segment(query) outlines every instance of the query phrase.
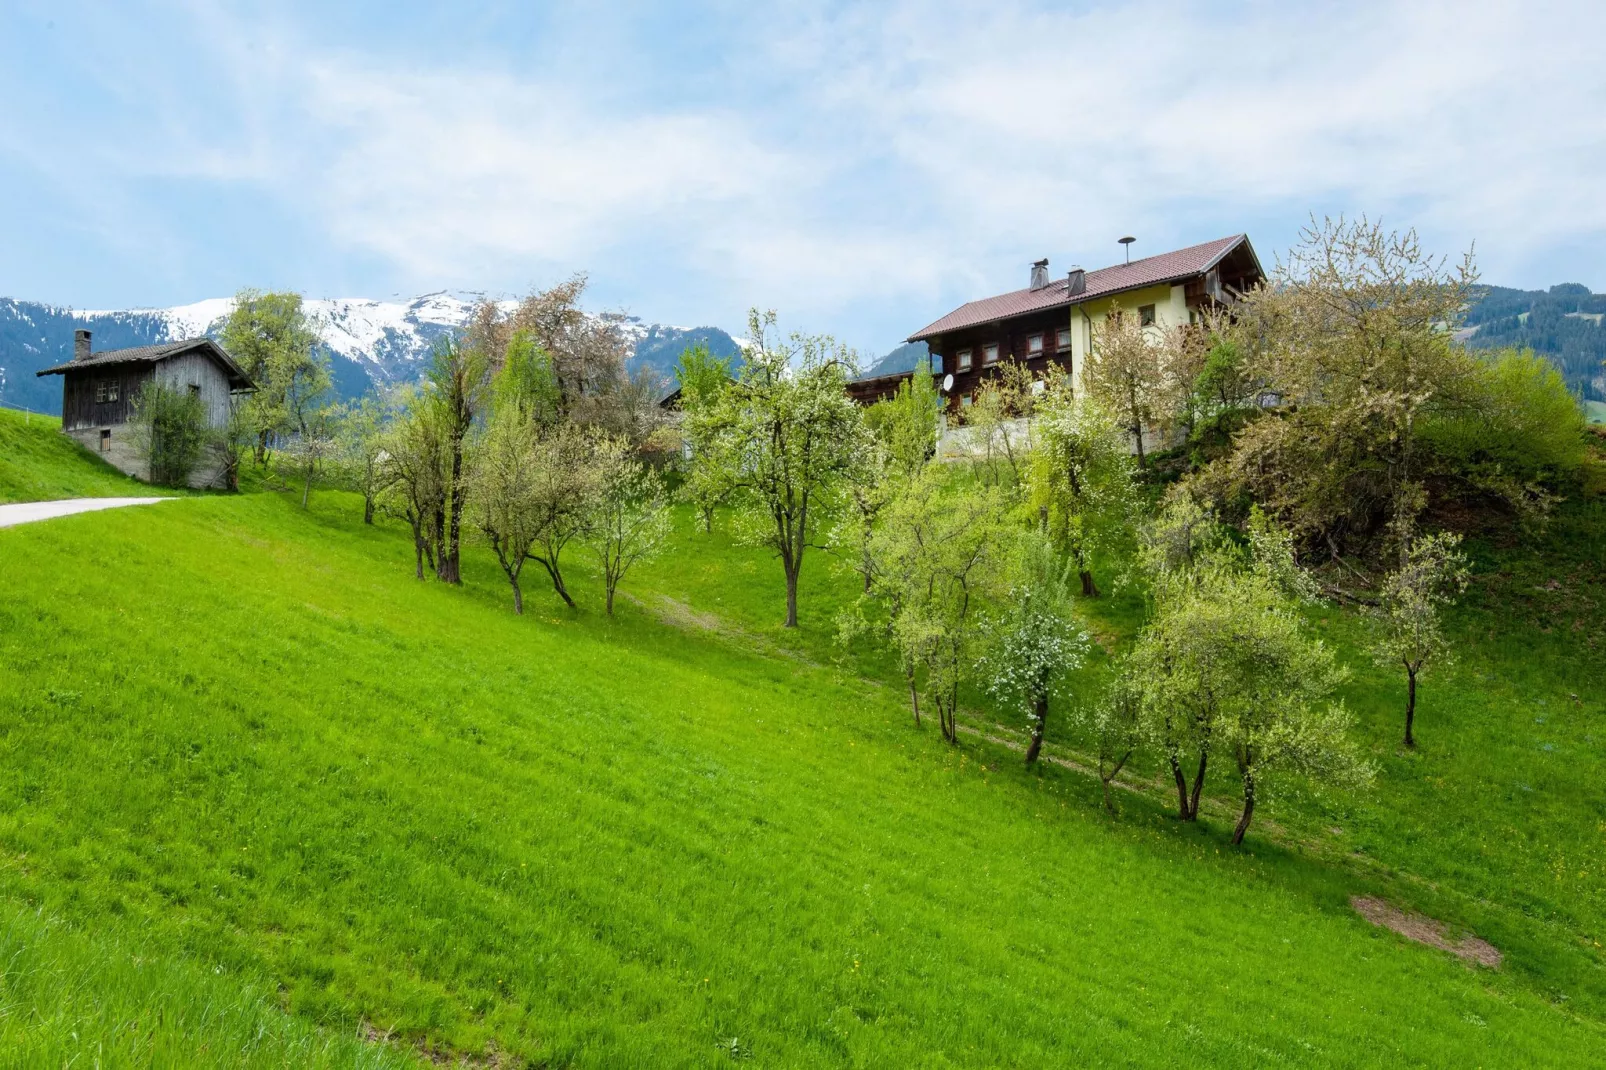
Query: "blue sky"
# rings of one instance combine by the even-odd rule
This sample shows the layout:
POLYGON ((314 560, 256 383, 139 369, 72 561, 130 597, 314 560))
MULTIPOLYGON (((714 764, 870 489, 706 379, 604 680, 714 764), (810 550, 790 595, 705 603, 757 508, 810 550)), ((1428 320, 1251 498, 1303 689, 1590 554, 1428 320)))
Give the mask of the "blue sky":
POLYGON ((1094 268, 1120 259, 1117 236, 1137 235, 1136 256, 1246 230, 1269 264, 1310 214, 1364 213, 1419 230, 1428 247, 1452 254, 1474 243, 1485 281, 1533 287, 1573 280, 1606 290, 1606 6, 1599 3, 1137 3, 615 4, 212 3, 0 4, 0 294, 86 308, 182 304, 252 286, 297 289, 311 297, 406 296, 443 288, 515 295, 587 270, 590 305, 671 323, 740 328, 748 305, 778 308, 786 325, 835 334, 873 356, 962 301, 1022 286, 1033 258, 1094 268))

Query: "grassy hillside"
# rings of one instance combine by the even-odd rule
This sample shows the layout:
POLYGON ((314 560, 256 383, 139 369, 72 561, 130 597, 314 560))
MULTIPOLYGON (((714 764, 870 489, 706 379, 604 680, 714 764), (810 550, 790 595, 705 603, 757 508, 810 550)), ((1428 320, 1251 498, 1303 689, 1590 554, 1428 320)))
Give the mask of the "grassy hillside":
POLYGON ((0 407, 0 503, 86 497, 136 495, 148 492, 143 484, 125 475, 82 448, 76 441, 59 434, 60 419, 0 407))
MULTIPOLYGON (((1592 938, 1544 915, 1508 923, 1509 967, 1482 971, 1373 927, 1349 910, 1348 896, 1371 893, 1470 911, 1487 872, 1503 896, 1554 861, 1509 844, 1469 861, 1474 877, 1419 875, 1465 847, 1427 850, 1401 831, 1402 812, 1461 837, 1434 790, 1401 785, 1442 768, 1387 769, 1373 808, 1392 819, 1343 833, 1340 852, 1306 846, 1299 828, 1269 826, 1241 852, 1226 847, 1220 827, 1178 828, 1140 795, 1113 821, 1094 808, 1095 783, 1057 766, 1024 775, 1013 752, 977 740, 956 751, 908 723, 900 692, 874 682, 874 657, 830 665, 825 603, 851 595, 851 581, 818 567, 808 573, 803 637, 767 633, 761 587, 727 581, 777 566, 684 531, 675 556, 642 575, 616 621, 533 597, 529 616, 512 616, 494 563, 471 552, 463 591, 414 582, 402 532, 360 526, 355 502, 331 493, 307 515, 276 495, 199 498, 0 531, 0 899, 17 923, 9 939, 28 955, 69 957, 73 983, 27 987, 30 971, 0 976, 16 1037, 59 1062, 116 1043, 124 1013, 85 1010, 129 999, 131 955, 176 979, 149 998, 172 1006, 163 1020, 217 1052, 242 1043, 241 1021, 265 1021, 291 1044, 348 1044, 360 1031, 372 1058, 402 1059, 416 1046, 552 1065, 708 1065, 751 1055, 754 1065, 1587 1065, 1606 1052, 1592 980, 1602 969, 1592 938), (213 1001, 242 1009, 226 1022, 198 1016, 213 1001)), ((1569 712, 1556 769, 1554 785, 1520 767, 1546 802, 1541 828, 1569 829, 1589 812, 1599 778, 1569 712)), ((1459 730, 1450 772, 1472 767, 1509 689, 1554 694, 1543 661, 1528 676, 1488 682, 1489 702, 1463 711, 1428 706, 1422 724, 1459 730)), ((1478 821, 1490 831, 1518 813, 1522 796, 1478 821)), ((1386 703, 1366 726, 1387 749, 1386 703)), ((601 605, 594 582, 578 576, 583 606, 601 605)), ((1599 716, 1597 689, 1575 717, 1599 716)))

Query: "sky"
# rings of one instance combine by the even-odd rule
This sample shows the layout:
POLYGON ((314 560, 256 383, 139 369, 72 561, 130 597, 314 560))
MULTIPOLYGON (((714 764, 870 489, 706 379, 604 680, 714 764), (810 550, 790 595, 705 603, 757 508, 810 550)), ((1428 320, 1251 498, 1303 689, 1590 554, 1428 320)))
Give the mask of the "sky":
POLYGON ((1534 288, 1572 280, 1606 291, 1606 3, 1593 2, 1093 3, 968 2, 579 4, 358 2, 0 3, 0 295, 81 308, 161 307, 229 294, 244 286, 298 290, 310 297, 406 298, 440 289, 516 296, 586 271, 588 306, 672 324, 742 329, 748 307, 779 309, 783 327, 833 334, 873 357, 962 302, 1025 286, 1031 261, 1048 256, 1051 272, 1119 262, 1119 236, 1135 235, 1134 258, 1245 231, 1269 268, 1313 215, 1368 215, 1448 255, 1474 248, 1485 282, 1534 288))

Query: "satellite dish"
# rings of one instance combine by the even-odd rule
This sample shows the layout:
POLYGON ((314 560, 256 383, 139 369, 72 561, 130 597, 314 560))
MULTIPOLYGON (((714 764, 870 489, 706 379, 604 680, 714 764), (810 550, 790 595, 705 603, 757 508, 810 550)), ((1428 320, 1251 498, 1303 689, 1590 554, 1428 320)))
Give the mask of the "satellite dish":
POLYGON ((954 382, 954 376, 950 373, 945 375, 942 384, 942 392, 946 393, 952 390, 954 382))

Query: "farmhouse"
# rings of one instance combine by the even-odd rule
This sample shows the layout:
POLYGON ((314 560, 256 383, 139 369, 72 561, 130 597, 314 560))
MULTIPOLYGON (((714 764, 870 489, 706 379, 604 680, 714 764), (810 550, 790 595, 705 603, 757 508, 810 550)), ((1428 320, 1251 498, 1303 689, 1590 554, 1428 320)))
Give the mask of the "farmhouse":
MULTIPOLYGON (((1077 381, 1100 324, 1116 304, 1141 318, 1140 323, 1166 327, 1190 323, 1207 306, 1229 306, 1265 276, 1247 235, 1238 235, 1093 271, 1072 268, 1063 278, 1051 278, 1046 258, 1033 264, 1028 288, 967 303, 911 335, 908 342, 924 342, 930 348, 932 372, 954 376, 946 401, 949 409, 963 409, 971 403, 981 382, 1006 361, 1021 361, 1034 370, 1045 370, 1052 364, 1065 368, 1077 381)), ((865 405, 892 395, 911 372, 902 369, 885 374, 872 373, 849 383, 854 398, 865 405)))
MULTIPOLYGON (((157 381, 175 389, 187 389, 201 397, 210 428, 223 428, 229 420, 232 395, 254 391, 254 384, 222 348, 208 338, 97 352, 91 350, 91 331, 75 330, 73 361, 38 371, 38 376, 63 375, 62 431, 126 473, 145 480, 150 477, 148 461, 131 427, 133 397, 146 382, 157 381)), ((193 487, 216 485, 222 478, 222 463, 215 450, 209 450, 189 480, 193 487)))

